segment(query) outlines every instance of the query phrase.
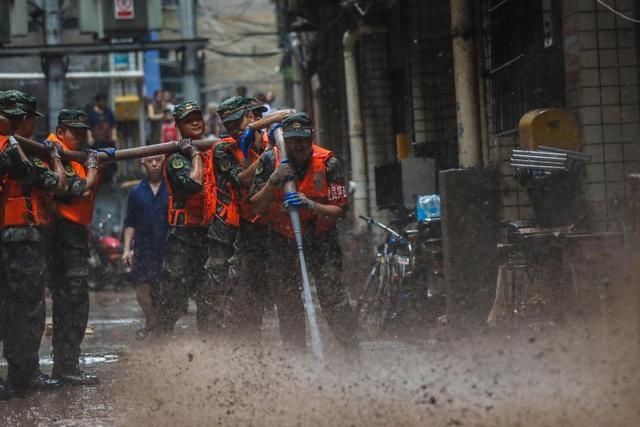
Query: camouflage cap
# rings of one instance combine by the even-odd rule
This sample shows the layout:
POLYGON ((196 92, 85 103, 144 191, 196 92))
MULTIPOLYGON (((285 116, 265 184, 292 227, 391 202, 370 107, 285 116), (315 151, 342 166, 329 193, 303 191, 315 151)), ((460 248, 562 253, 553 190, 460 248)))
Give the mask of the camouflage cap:
POLYGON ((203 113, 197 101, 191 101, 186 101, 176 105, 173 110, 173 116, 176 121, 184 118, 188 115, 193 112, 198 112, 203 113))
POLYGON ((0 113, 10 116, 22 116, 28 113, 20 107, 19 102, 22 92, 15 90, 8 90, 6 91, 0 91, 0 113))
POLYGON ((36 98, 30 95, 21 92, 19 96, 18 106, 28 114, 38 116, 44 116, 43 114, 37 111, 37 102, 36 98))
POLYGON ((62 125, 74 128, 81 128, 90 129, 90 126, 86 125, 87 117, 85 112, 78 110, 62 109, 58 115, 58 126, 62 125))
POLYGON ((258 110, 261 112, 267 111, 267 108, 256 99, 252 97, 233 96, 223 101, 218 107, 218 113, 223 123, 238 120, 242 118, 245 112, 249 111, 258 110))
POLYGON ((309 115, 303 112, 288 115, 282 122, 283 138, 289 138, 295 137, 310 138, 313 134, 313 122, 309 115))

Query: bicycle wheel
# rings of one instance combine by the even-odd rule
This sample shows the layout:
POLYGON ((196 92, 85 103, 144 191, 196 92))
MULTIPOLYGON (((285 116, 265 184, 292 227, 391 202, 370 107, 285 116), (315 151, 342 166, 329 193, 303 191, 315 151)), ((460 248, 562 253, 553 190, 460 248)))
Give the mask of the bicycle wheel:
POLYGON ((358 318, 358 324, 362 332, 370 338, 373 338, 379 334, 383 323, 381 316, 381 293, 385 268, 383 259, 378 258, 374 264, 370 272, 363 290, 358 300, 356 311, 358 318))
POLYGON ((392 270, 390 265, 386 262, 384 274, 381 275, 379 290, 377 298, 379 307, 378 311, 377 320, 378 327, 381 332, 388 329, 397 316, 397 293, 398 287, 392 278, 392 270))

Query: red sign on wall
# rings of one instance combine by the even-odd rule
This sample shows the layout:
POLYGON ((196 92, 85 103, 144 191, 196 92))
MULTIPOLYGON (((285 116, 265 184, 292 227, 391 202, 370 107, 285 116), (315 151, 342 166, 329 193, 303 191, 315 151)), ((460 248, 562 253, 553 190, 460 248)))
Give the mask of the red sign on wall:
POLYGON ((115 10, 115 20, 131 20, 135 18, 134 0, 114 0, 115 10))

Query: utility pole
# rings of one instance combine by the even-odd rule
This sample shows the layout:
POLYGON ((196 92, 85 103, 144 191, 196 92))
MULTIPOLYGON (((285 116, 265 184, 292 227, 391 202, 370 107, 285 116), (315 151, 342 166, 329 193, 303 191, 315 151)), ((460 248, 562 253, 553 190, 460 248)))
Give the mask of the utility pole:
MULTIPOLYGON (((47 55, 43 64, 44 72, 47 78, 49 111, 48 117, 49 121, 49 129, 55 129, 57 122, 57 113, 64 107, 64 86, 65 68, 63 56, 57 56, 47 55)), ((46 39, 46 44, 50 46, 60 44, 60 17, 59 0, 46 0, 45 5, 46 23, 45 21, 46 39)))
POLYGON ((453 58, 457 113, 459 156, 460 168, 477 168, 482 166, 481 157, 481 146, 480 129, 478 107, 479 109, 477 78, 475 70, 475 56, 473 34, 473 12, 471 0, 451 0, 451 14, 453 49, 453 58))
MULTIPOLYGON (((200 90, 197 77, 198 65, 197 50, 191 46, 185 46, 183 53, 183 91, 185 100, 193 100, 200 101, 200 90)), ((181 35, 183 39, 192 39, 196 37, 197 31, 197 22, 194 11, 194 6, 195 0, 180 0, 181 20, 181 35)))

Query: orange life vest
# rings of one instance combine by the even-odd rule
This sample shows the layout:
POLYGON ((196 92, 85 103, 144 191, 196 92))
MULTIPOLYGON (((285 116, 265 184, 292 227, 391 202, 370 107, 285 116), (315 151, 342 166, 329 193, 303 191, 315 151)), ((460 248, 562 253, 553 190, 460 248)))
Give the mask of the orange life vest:
MULTIPOLYGON (((71 222, 87 226, 92 222, 95 200, 95 191, 91 191, 89 196, 73 197, 69 203, 57 202, 56 207, 58 216, 59 216, 71 222)), ((83 165, 74 161, 70 161, 69 165, 65 165, 65 171, 68 177, 75 175, 82 179, 86 180, 87 174, 83 165)), ((46 138, 50 141, 59 143, 66 150, 71 149, 63 142, 52 133, 46 138)))
POLYGON ((197 193, 188 195, 178 200, 173 191, 171 185, 168 186, 169 194, 169 200, 168 221, 170 225, 175 226, 204 227, 208 226, 211 222, 215 214, 216 202, 217 196, 215 182, 215 177, 213 171, 213 147, 206 151, 199 151, 203 165, 203 187, 201 191, 197 193))
MULTIPOLYGON (((250 187, 242 187, 236 192, 238 193, 236 198, 239 204, 238 208, 240 213, 240 217, 244 220, 253 223, 263 223, 262 217, 256 213, 253 207, 249 201, 249 197, 250 187)), ((233 154, 239 164, 243 164, 245 160, 243 153, 238 144, 234 142, 233 149, 233 154)), ((248 162, 250 165, 259 160, 261 154, 251 148, 248 152, 248 162)), ((265 151, 270 149, 268 134, 267 132, 261 132, 262 143, 265 151)))
MULTIPOLYGON (((297 191, 304 193, 307 198, 322 204, 328 204, 328 186, 326 172, 326 163, 329 158, 333 157, 333 153, 313 143, 311 160, 302 180, 296 181, 297 191)), ((284 194, 283 190, 278 190, 264 220, 270 227, 280 234, 290 239, 294 239, 294 235, 288 211, 283 207, 284 194)), ((335 221, 323 216, 317 215, 305 209, 301 209, 299 212, 303 234, 306 228, 314 224, 314 236, 323 235, 335 226, 335 221)), ((274 148, 275 152, 275 168, 279 167, 279 157, 278 150, 274 148)))
MULTIPOLYGON (((50 224, 50 215, 49 206, 51 206, 51 197, 50 193, 36 187, 24 185, 18 181, 8 177, 3 184, 3 191, 1 197, 1 207, 2 217, 0 221, 0 227, 44 226, 50 224)), ((0 134, 0 150, 4 150, 9 143, 9 137, 0 134)), ((48 166, 48 162, 44 162, 48 166)))
MULTIPOLYGON (((219 187, 216 182, 216 188, 224 197, 218 197, 216 202, 217 204, 217 211, 216 216, 228 226, 235 228, 239 228, 240 218, 239 195, 237 190, 231 182, 227 181, 224 187, 219 187)), ((228 136, 218 140, 215 144, 226 143, 232 147, 234 157, 238 160, 237 151, 239 152, 242 160, 242 154, 235 140, 232 137, 228 136)))

